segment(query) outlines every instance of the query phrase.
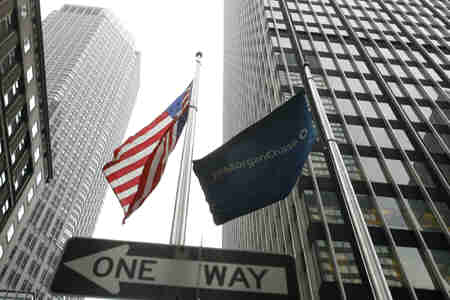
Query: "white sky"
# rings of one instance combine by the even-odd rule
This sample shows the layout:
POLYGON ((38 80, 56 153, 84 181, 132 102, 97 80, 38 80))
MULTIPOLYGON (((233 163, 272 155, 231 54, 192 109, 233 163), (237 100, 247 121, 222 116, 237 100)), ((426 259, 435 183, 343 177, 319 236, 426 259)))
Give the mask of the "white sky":
MULTIPOLYGON (((197 51, 202 51, 204 55, 200 75, 196 138, 194 153, 194 159, 202 157, 222 144, 222 84, 223 62, 223 1, 217 0, 186 1, 182 0, 162 1, 153 1, 131 0, 127 1, 109 0, 74 0, 67 2, 60 0, 41 0, 42 17, 45 18, 51 11, 60 9, 64 3, 109 8, 122 22, 126 29, 132 33, 136 41, 137 50, 141 52, 141 82, 136 104, 124 139, 135 133, 154 119, 181 93, 194 76, 195 66, 194 56, 197 51)), ((123 212, 117 200, 109 188, 94 234, 94 238, 160 243, 168 244, 173 211, 183 139, 180 139, 176 148, 169 158, 165 172, 159 184, 141 207, 122 225, 123 212)), ((207 247, 221 247, 221 228, 214 224, 196 176, 192 172, 192 179, 186 245, 200 245, 200 239, 203 234, 203 245, 207 247)))

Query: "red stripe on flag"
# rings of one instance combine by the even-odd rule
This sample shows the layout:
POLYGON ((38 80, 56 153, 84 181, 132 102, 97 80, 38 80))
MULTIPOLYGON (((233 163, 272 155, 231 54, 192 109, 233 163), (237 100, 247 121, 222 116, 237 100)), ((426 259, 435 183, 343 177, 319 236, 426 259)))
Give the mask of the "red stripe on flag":
POLYGON ((114 157, 116 158, 117 155, 124 146, 132 142, 139 137, 143 135, 149 131, 154 127, 162 120, 168 115, 167 112, 163 112, 160 116, 158 116, 155 120, 145 127, 138 132, 133 136, 128 138, 123 144, 114 150, 114 157))
POLYGON ((140 180, 141 176, 140 175, 123 184, 113 189, 116 194, 118 194, 138 184, 140 180))

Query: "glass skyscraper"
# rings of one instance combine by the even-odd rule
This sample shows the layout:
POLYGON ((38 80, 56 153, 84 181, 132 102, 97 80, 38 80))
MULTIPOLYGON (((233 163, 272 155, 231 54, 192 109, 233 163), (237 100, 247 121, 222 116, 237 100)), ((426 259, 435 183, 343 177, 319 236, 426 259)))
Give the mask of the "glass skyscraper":
POLYGON ((450 283, 450 123, 450 27, 448 2, 436 0, 248 0, 226 0, 225 5, 224 70, 224 137, 225 141, 267 114, 302 88, 306 87, 319 136, 299 179, 298 185, 287 198, 278 203, 228 223, 223 226, 223 248, 251 249, 290 254, 296 257, 301 299, 449 299, 450 283), (387 285, 388 296, 382 298, 370 279, 375 270, 367 265, 363 254, 366 246, 373 249, 381 280, 387 285), (362 224, 369 235, 368 241, 361 242, 356 219, 360 212, 362 224), (304 62, 309 65, 316 97, 312 97, 303 66, 304 62), (337 155, 343 163, 339 168, 331 144, 336 145, 337 155), (347 187, 341 178, 348 179, 350 183, 347 187), (352 196, 356 201, 352 207, 352 196))
POLYGON ((47 289, 60 257, 66 240, 72 236, 91 236, 105 195, 106 183, 101 173, 102 166, 110 160, 113 149, 119 145, 125 133, 139 87, 140 55, 136 50, 133 38, 110 11, 101 8, 66 5, 59 10, 52 12, 43 22, 43 30, 45 57, 45 67, 47 78, 48 105, 53 167, 53 180, 28 194, 27 207, 6 246, 0 262, 0 289, 34 293, 37 299, 52 299, 47 289))

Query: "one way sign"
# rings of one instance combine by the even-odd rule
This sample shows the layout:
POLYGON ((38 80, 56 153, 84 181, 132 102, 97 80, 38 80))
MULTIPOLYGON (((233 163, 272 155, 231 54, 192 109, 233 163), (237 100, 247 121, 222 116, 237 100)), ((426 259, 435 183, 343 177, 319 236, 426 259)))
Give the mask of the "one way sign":
POLYGON ((63 256, 51 285, 51 293, 73 296, 84 296, 112 298, 151 299, 176 299, 176 295, 181 299, 212 299, 216 300, 227 299, 298 299, 298 292, 294 260, 290 256, 251 252, 180 246, 129 242, 81 238, 72 238, 67 242, 63 256))

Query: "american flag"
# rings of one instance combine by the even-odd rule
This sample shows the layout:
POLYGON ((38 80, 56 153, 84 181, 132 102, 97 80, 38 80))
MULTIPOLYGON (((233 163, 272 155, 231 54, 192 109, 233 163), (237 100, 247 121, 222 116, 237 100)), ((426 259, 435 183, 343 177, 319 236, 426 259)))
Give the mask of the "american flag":
POLYGON ((184 92, 157 118, 152 123, 145 127, 136 134, 127 139, 121 146, 114 150, 113 160, 107 163, 103 168, 103 173, 120 202, 125 214, 123 221, 133 213, 136 209, 140 207, 146 198, 154 189, 159 182, 165 168, 168 157, 174 148, 176 144, 188 117, 192 86, 192 82, 184 92))

